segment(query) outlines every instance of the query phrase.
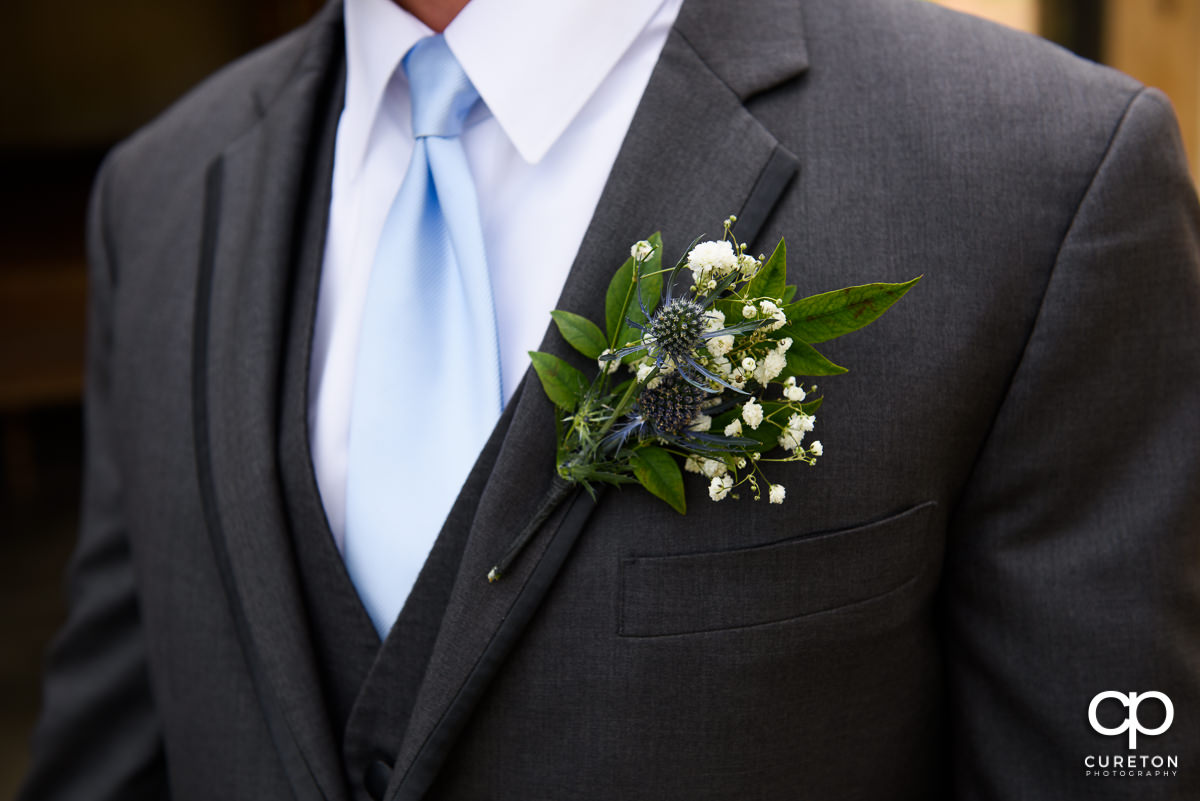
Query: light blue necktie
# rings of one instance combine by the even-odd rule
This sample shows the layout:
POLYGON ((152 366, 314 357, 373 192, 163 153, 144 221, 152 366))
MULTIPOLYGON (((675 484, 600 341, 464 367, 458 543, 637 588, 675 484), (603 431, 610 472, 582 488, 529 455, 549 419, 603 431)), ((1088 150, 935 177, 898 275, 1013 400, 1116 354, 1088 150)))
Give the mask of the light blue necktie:
POLYGON ((381 639, 392 626, 469 471, 495 423, 503 404, 495 314, 474 184, 459 136, 467 113, 479 96, 440 34, 417 42, 402 62, 410 83, 415 144, 407 173, 389 211, 375 256, 362 321, 351 408, 346 495, 346 523, 343 555, 350 575, 381 639))

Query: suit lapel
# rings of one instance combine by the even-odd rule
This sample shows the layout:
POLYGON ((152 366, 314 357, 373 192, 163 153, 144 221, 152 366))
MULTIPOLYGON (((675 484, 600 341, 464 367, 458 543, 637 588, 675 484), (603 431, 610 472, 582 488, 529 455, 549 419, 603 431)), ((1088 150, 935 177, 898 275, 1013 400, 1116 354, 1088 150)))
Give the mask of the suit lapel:
POLYGON ((194 372, 194 398, 199 472, 210 534, 237 628, 271 732, 298 799, 338 799, 346 796, 337 749, 323 704, 292 553, 276 461, 279 384, 293 266, 302 251, 321 247, 320 238, 301 225, 308 202, 328 204, 333 138, 344 82, 341 7, 331 2, 308 27, 309 38, 301 57, 279 89, 260 101, 261 120, 216 158, 208 173, 202 258, 197 293, 194 372))
MULTIPOLYGON (((720 234, 720 220, 740 211, 739 234, 750 241, 797 170, 797 162, 742 104, 749 97, 800 74, 806 65, 795 8, 704 1, 685 4, 656 66, 556 307, 602 320, 606 284, 634 241, 661 229, 672 261, 696 233, 720 234)), ((551 516, 502 581, 489 585, 485 576, 512 538, 535 513, 554 476, 554 412, 534 376, 528 373, 468 534, 458 574, 395 767, 387 798, 414 801, 425 794, 475 705, 550 586, 592 507, 585 493, 574 496, 551 516)), ((540 349, 575 361, 576 357, 553 329, 549 328, 540 349)))

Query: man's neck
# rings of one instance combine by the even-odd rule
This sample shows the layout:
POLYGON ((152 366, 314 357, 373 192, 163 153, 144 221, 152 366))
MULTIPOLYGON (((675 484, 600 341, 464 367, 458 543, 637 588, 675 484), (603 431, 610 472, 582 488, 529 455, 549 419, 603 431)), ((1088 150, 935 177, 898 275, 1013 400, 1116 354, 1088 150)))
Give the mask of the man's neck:
POLYGON ((465 6, 469 0, 395 0, 399 5, 437 33, 441 33, 465 6))

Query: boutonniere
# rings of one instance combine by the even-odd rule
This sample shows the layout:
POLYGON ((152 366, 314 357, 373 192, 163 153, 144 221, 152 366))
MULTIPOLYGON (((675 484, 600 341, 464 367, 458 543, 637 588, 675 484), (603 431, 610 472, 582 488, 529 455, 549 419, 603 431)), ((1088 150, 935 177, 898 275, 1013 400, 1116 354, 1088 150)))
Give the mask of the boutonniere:
POLYGON ((768 478, 774 465, 784 462, 815 464, 824 451, 820 440, 810 438, 822 400, 804 379, 847 372, 821 355, 813 346, 867 326, 901 298, 921 277, 902 283, 874 283, 796 299, 797 287, 786 284, 786 247, 782 238, 769 258, 748 255, 731 231, 735 217, 726 218, 721 240, 694 241, 672 268, 662 267, 662 242, 658 233, 633 245, 628 259, 615 273, 606 291, 604 328, 579 315, 559 310, 550 313, 566 343, 598 365, 592 378, 556 356, 539 351, 529 354, 543 389, 556 408, 557 450, 555 485, 539 513, 488 576, 496 581, 542 521, 576 486, 594 494, 598 484, 638 484, 685 515, 684 471, 702 475, 712 502, 748 496, 783 504, 787 489, 768 478))

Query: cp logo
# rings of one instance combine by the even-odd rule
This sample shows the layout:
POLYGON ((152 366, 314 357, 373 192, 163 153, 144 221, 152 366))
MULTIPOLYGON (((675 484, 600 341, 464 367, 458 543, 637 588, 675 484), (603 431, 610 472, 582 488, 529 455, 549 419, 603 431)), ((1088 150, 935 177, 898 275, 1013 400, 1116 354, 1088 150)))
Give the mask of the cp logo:
POLYGON ((1156 691, 1141 693, 1132 692, 1125 694, 1114 691, 1106 691, 1098 694, 1091 700, 1088 712, 1089 722, 1094 730, 1104 735, 1113 736, 1128 731, 1129 749, 1136 749, 1137 734, 1141 733, 1150 736, 1162 734, 1172 725, 1174 714, 1172 701, 1163 693, 1156 691), (1128 708, 1128 716, 1120 726, 1109 728, 1102 726, 1097 719, 1097 709, 1105 699, 1113 699, 1128 708), (1140 724, 1138 716, 1138 708, 1141 702, 1148 698, 1158 699, 1165 709, 1165 717, 1161 725, 1154 729, 1147 729, 1140 724))

